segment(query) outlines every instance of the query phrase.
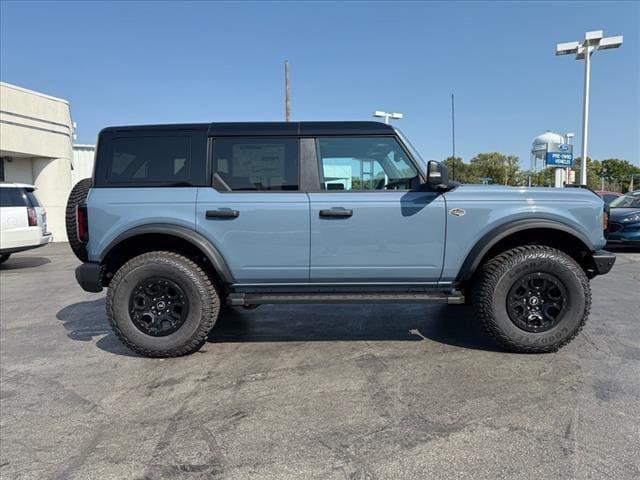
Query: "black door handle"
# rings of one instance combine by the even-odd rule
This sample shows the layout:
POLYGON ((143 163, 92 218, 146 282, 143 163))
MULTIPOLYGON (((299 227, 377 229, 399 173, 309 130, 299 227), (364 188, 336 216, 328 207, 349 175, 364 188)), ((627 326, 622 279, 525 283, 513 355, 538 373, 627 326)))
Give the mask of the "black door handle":
POLYGON ((231 219, 239 217, 239 211, 230 209, 219 209, 215 210, 206 210, 206 219, 213 218, 226 218, 231 219))
POLYGON ((326 209, 319 212, 320 217, 334 218, 347 217, 351 217, 353 214, 353 210, 349 209, 326 209))

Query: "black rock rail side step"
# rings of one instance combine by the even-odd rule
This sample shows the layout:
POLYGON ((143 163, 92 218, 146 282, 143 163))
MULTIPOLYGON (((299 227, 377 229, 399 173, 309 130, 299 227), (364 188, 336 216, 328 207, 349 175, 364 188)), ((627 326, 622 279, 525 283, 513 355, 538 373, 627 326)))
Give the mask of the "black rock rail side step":
POLYGON ((227 296, 226 303, 233 306, 240 306, 266 304, 302 304, 325 303, 403 303, 433 303, 462 304, 466 301, 464 295, 457 291, 450 292, 452 293, 442 292, 416 293, 328 293, 232 293, 227 296))

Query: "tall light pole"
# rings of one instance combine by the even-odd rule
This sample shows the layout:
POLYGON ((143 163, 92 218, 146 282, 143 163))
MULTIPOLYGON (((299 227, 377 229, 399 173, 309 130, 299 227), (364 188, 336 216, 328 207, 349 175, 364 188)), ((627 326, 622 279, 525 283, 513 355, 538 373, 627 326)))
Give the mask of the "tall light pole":
POLYGON ((375 117, 380 118, 384 118, 386 124, 390 124, 389 120, 391 119, 398 120, 403 118, 403 114, 401 113, 390 113, 382 111, 375 111, 373 115, 375 117))
POLYGON ((600 50, 616 48, 620 47, 623 42, 623 36, 616 36, 603 38, 603 30, 585 32, 585 39, 581 42, 576 41, 556 44, 556 55, 576 54, 576 60, 585 60, 584 81, 583 114, 582 145, 581 176, 580 184, 587 185, 587 156, 588 134, 589 96, 590 80, 591 58, 592 53, 596 50, 600 50))

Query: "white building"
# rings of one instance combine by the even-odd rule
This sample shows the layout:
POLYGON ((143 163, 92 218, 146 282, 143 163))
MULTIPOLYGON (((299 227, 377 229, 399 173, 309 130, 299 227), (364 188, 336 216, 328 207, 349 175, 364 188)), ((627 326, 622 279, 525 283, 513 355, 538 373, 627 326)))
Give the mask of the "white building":
POLYGON ((90 146, 78 146, 74 152, 73 137, 73 124, 70 111, 69 103, 65 100, 0 82, 0 181, 27 183, 37 186, 37 195, 42 205, 47 211, 49 229, 53 234, 54 241, 66 241, 65 220, 65 210, 67 197, 72 186, 76 181, 91 175, 94 148, 90 146))
POLYGON ((92 177, 93 173, 94 158, 95 152, 95 145, 75 144, 73 146, 73 157, 71 175, 71 182, 73 186, 82 179, 92 177))

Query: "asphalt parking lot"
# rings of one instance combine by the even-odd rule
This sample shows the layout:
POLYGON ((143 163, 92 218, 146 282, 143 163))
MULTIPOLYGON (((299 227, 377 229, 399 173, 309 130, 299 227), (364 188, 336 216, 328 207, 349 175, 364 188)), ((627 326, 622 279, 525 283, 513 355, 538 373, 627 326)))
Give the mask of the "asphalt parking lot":
POLYGON ((640 254, 621 253, 612 273, 592 281, 594 298, 591 318, 581 336, 558 353, 542 355, 506 354, 495 347, 477 327, 468 307, 430 305, 264 306, 252 311, 238 310, 220 319, 206 346, 197 354, 177 359, 157 360, 133 356, 109 330, 104 313, 104 294, 85 294, 76 284, 72 272, 77 262, 66 245, 57 244, 15 256, 0 267, 0 476, 4 479, 282 479, 505 478, 636 479, 640 477, 640 254))

